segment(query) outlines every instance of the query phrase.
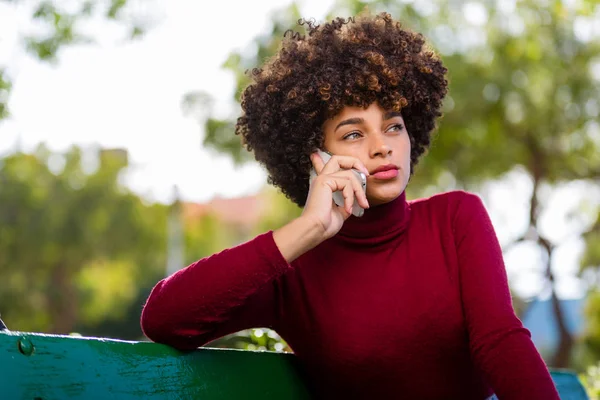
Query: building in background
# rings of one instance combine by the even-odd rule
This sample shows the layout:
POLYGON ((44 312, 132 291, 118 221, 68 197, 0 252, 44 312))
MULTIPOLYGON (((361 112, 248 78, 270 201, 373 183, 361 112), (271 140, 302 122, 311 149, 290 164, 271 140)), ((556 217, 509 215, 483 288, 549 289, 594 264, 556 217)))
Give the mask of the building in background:
POLYGON ((233 227, 238 230, 241 236, 250 234, 259 222, 264 214, 267 210, 267 200, 261 195, 248 196, 233 198, 221 198, 217 196, 207 203, 194 203, 184 202, 182 206, 183 220, 188 221, 198 219, 208 214, 214 215, 222 222, 233 227))
POLYGON ((208 215, 214 215, 222 225, 226 225, 232 236, 232 246, 247 241, 267 210, 267 199, 260 195, 249 196, 234 198, 224 198, 216 197, 207 203, 181 202, 178 188, 174 187, 174 200, 170 207, 167 224, 168 234, 166 277, 185 266, 185 223, 193 222, 208 215))

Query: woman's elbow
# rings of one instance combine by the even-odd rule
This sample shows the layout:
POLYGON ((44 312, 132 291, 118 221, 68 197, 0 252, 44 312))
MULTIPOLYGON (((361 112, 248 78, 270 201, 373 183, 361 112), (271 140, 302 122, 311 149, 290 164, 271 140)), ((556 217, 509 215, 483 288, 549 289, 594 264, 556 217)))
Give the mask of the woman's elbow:
POLYGON ((171 343, 175 337, 175 332, 178 324, 173 318, 177 311, 169 304, 165 300, 165 296, 161 296, 161 292, 163 280, 154 287, 142 309, 140 320, 141 329, 144 335, 153 342, 172 345, 171 343))
POLYGON ((206 332, 201 330, 196 327, 190 327, 190 322, 180 321, 173 319, 173 314, 163 314, 158 310, 154 309, 152 304, 147 303, 143 308, 140 320, 141 329, 143 333, 147 338, 156 343, 164 344, 179 350, 193 350, 209 342, 210 340, 210 332, 206 332))
POLYGON ((154 342, 163 343, 167 332, 167 327, 164 320, 160 317, 158 312, 155 311, 153 305, 149 299, 142 309, 140 320, 140 324, 142 332, 147 338, 154 342))

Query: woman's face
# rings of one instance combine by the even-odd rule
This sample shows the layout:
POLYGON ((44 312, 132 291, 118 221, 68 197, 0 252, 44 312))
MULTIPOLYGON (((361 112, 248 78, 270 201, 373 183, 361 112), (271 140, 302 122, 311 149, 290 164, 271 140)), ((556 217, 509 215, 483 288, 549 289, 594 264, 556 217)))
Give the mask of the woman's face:
POLYGON ((347 106, 337 115, 323 124, 325 150, 335 155, 343 155, 355 157, 362 161, 371 174, 367 179, 367 198, 371 206, 386 203, 393 200, 403 192, 408 182, 410 175, 410 162, 411 146, 409 136, 400 112, 388 111, 383 109, 376 103, 372 103, 368 108, 354 107, 347 106), (388 171, 376 172, 383 167, 388 171))

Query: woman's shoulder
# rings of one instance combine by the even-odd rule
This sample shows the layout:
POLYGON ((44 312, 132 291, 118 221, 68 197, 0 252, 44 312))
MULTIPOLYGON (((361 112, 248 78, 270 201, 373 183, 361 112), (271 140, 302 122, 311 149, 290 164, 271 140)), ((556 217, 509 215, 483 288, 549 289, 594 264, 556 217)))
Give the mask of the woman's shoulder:
POLYGON ((462 205, 471 206, 482 202, 480 197, 474 193, 462 190, 453 190, 448 192, 438 193, 428 197, 420 198, 408 201, 412 209, 419 208, 438 208, 442 207, 445 208, 449 206, 452 207, 457 207, 462 205))
POLYGON ((469 214, 486 214, 484 203, 480 197, 474 193, 462 190, 455 190, 436 194, 429 197, 415 199, 408 202, 410 206, 411 212, 414 216, 421 215, 430 218, 434 216, 438 219, 449 220, 455 222, 469 219, 469 214))

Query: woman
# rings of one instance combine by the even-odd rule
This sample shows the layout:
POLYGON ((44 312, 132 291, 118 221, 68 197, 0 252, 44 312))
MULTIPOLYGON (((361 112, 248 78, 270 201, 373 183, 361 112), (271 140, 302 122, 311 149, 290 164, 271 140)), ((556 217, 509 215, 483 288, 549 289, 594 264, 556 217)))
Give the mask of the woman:
POLYGON ((291 200, 304 208, 301 216, 279 229, 262 234, 250 241, 201 260, 157 283, 142 312, 142 329, 151 340, 190 350, 227 334, 251 327, 272 327, 287 341, 309 374, 317 398, 490 399, 559 399, 548 371, 513 309, 501 251, 487 212, 479 198, 462 190, 408 202, 404 191, 420 155, 427 149, 447 89, 446 70, 433 52, 425 48, 422 36, 405 30, 387 14, 365 15, 346 21, 340 18, 320 27, 308 22, 308 35, 286 34, 278 54, 261 69, 252 70, 253 83, 246 88, 242 100, 243 113, 235 130, 269 173, 269 182, 279 187, 291 200), (351 168, 367 174, 366 194, 351 168), (354 200, 366 210, 361 218, 350 215, 354 200), (332 194, 341 190, 346 201, 341 207, 332 202, 332 194), (326 150, 334 156, 325 164, 315 150, 326 150), (318 175, 308 186, 311 166, 318 175))

